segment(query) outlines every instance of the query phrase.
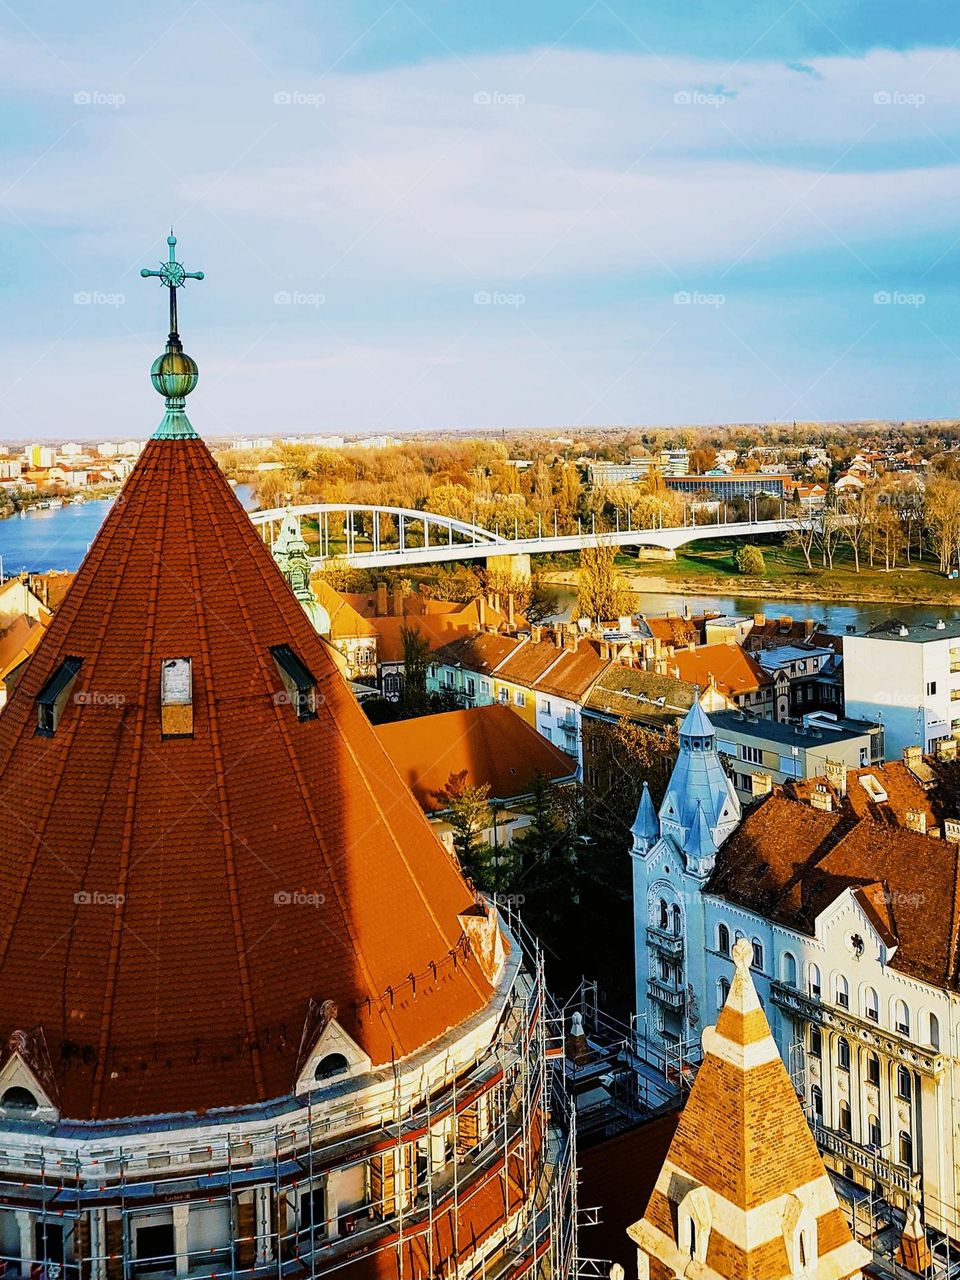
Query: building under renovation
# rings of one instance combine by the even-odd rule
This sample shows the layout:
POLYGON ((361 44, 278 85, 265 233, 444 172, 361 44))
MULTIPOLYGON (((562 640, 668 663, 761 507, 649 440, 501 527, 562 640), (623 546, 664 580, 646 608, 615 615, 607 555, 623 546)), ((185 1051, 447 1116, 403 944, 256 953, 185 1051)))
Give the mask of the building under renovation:
POLYGON ((389 1278, 570 1276, 576 1245, 572 1139, 551 1099, 552 1070, 542 966, 466 883, 381 748, 307 616, 184 413, 198 374, 176 331, 176 291, 185 279, 172 239, 159 279, 170 289, 171 332, 151 375, 167 409, 0 719, 0 1252, 7 1276, 117 1280, 140 1275, 389 1278))

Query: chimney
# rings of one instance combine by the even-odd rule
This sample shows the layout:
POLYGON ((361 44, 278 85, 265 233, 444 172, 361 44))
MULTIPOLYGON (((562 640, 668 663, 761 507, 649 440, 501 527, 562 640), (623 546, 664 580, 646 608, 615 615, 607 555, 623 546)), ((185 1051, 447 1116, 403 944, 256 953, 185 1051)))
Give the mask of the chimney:
POLYGON ((376 590, 376 615, 381 617, 386 615, 388 611, 388 597, 387 584, 384 582, 378 582, 376 590))
POLYGON ((542 627, 539 625, 532 625, 530 629, 530 638, 532 643, 539 644, 542 640, 542 627))
POLYGON ((604 640, 600 642, 599 649, 599 655, 602 660, 608 661, 610 658, 610 644, 604 640))
POLYGON ((478 620, 478 624, 481 631, 485 629, 487 618, 487 608, 486 601, 482 595, 477 598, 478 620))
POLYGON ((915 744, 903 749, 903 761, 909 770, 922 763, 922 749, 919 745, 915 744))
POLYGON ((753 799, 770 794, 772 790, 772 777, 768 772, 756 772, 751 775, 751 792, 753 799))
POLYGON ((827 759, 826 764, 826 776, 828 781, 840 797, 846 794, 847 769, 844 762, 827 759))
POLYGON ((766 622, 766 618, 764 613, 755 613, 753 618, 754 626, 759 628, 764 626, 766 622))
POLYGON ((818 784, 810 794, 810 805, 815 809, 826 812, 832 812, 833 808, 833 804, 832 795, 823 784, 818 784))
POLYGON ((926 834, 926 815, 922 810, 912 809, 907 809, 904 816, 906 829, 921 834, 926 834))
POLYGON ((940 739, 935 743, 936 757, 940 761, 947 762, 956 760, 957 756, 957 740, 952 737, 940 739))
POLYGON ((947 842, 955 844, 960 844, 960 820, 954 819, 945 819, 943 825, 943 830, 944 838, 947 842))
POLYGON ((578 645, 578 633, 575 624, 570 623, 563 629, 563 647, 571 651, 576 652, 578 645))
POLYGON ((501 597, 499 593, 495 593, 493 599, 493 607, 498 613, 501 612, 501 597))
POLYGON ((393 596, 393 615, 403 617, 404 609, 403 605, 404 597, 403 588, 398 586, 394 589, 393 596))
POLYGON ((807 639, 811 638, 816 629, 816 623, 814 619, 809 619, 809 618, 804 621, 804 637, 807 639))
POLYGON ((507 598, 507 618, 508 624, 511 629, 515 627, 515 596, 513 592, 509 592, 507 598))

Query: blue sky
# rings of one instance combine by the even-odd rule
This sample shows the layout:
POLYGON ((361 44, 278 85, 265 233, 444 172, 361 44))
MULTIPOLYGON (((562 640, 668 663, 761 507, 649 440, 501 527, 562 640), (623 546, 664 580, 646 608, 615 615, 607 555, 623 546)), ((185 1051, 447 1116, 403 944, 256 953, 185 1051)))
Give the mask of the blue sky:
POLYGON ((164 256, 167 225, 174 221, 185 266, 207 272, 181 299, 182 333, 202 372, 191 415, 205 435, 317 431, 383 431, 955 415, 960 381, 960 17, 946 1, 661 0, 657 3, 475 0, 279 0, 273 4, 175 0, 163 6, 0 2, 0 212, 5 242, 0 288, 6 324, 0 358, 0 439, 146 435, 161 411, 146 374, 164 339, 164 300, 137 272, 164 256))

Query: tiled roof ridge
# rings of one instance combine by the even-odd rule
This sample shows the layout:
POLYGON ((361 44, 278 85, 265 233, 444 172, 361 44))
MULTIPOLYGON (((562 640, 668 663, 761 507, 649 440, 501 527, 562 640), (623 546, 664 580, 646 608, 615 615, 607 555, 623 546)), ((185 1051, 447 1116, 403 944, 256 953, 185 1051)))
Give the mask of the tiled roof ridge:
MULTIPOLYGON (((55 785, 51 786, 42 817, 34 827, 34 838, 29 852, 25 858, 15 906, 9 913, 0 936, 0 975, 3 969, 19 917, 19 909, 25 899, 37 856, 44 845, 47 825, 56 805, 62 780, 69 758, 69 748, 78 730, 80 717, 76 715, 69 726, 68 750, 64 752, 55 785)), ((99 537, 81 566, 81 570, 88 568, 91 576, 104 560, 121 525, 118 498, 99 537)), ((80 593, 69 593, 44 637, 51 646, 57 638, 58 631, 68 632, 80 609, 82 601, 80 593)), ((103 610, 95 648, 94 660, 90 667, 95 667, 106 633, 110 614, 119 594, 123 581, 122 573, 118 572, 115 577, 109 607, 103 610)), ((4 772, 19 743, 28 731, 28 722, 24 721, 19 732, 12 740, 6 757, 0 765, 0 776, 4 772)), ((146 503, 141 498, 140 509, 141 518, 146 503)))
MULTIPOLYGON (((367 771, 360 764, 353 746, 338 717, 332 717, 333 726, 352 761, 374 807, 383 819, 401 861, 441 939, 453 951, 459 942, 452 942, 436 914, 431 900, 409 860, 370 783, 367 771)), ((301 795, 320 848, 325 851, 320 825, 295 753, 291 750, 285 724, 281 724, 286 748, 295 770, 301 795)), ((276 600, 285 600, 289 588, 273 558, 258 557, 261 575, 267 587, 276 600)), ((238 528, 246 538, 258 537, 238 502, 228 507, 238 528)), ((385 766, 393 770, 400 786, 397 795, 420 816, 419 806, 384 751, 385 766)), ((342 900, 339 904, 347 927, 362 963, 362 954, 342 900)), ((204 448, 206 466, 215 472, 215 479, 225 483, 211 454, 204 448)), ((485 995, 468 965, 464 969, 470 984, 478 995, 485 995)), ((390 1023, 395 1042, 402 1052, 402 1041, 393 1021, 382 1004, 384 1013, 390 1023)), ((364 963, 365 975, 372 989, 377 990, 371 974, 364 963)), ((238 598, 246 616, 246 606, 238 592, 238 598)), ((338 878, 333 879, 340 899, 338 878)))

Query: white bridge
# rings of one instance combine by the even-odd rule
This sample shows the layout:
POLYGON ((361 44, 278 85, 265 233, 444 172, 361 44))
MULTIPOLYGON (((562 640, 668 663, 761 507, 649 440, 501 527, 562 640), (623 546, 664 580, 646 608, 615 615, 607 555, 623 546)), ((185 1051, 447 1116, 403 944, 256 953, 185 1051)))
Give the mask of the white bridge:
MULTIPOLYGON (((251 513, 251 519, 271 546, 287 512, 316 525, 316 554, 310 558, 318 564, 333 556, 354 567, 382 568, 478 559, 495 560, 563 552, 575 552, 601 544, 621 547, 675 549, 693 542, 721 537, 739 538, 787 532, 802 523, 802 518, 786 516, 781 504, 781 518, 727 522, 718 509, 715 519, 693 520, 680 526, 634 528, 628 518, 626 526, 604 531, 579 525, 575 531, 560 532, 556 517, 545 532, 539 520, 536 536, 522 535, 516 525, 511 536, 447 516, 419 510, 361 504, 310 504, 251 513)), ((309 544, 312 530, 304 531, 309 544)))

